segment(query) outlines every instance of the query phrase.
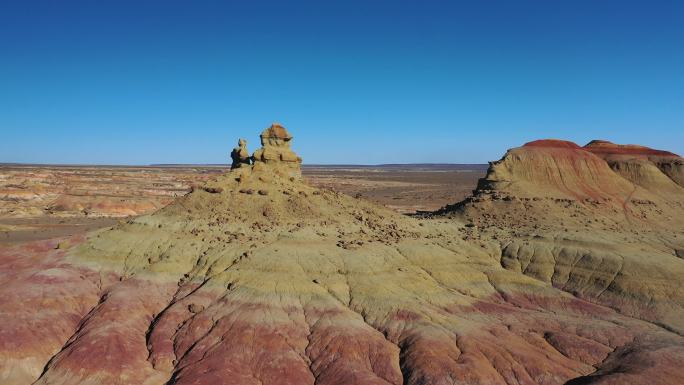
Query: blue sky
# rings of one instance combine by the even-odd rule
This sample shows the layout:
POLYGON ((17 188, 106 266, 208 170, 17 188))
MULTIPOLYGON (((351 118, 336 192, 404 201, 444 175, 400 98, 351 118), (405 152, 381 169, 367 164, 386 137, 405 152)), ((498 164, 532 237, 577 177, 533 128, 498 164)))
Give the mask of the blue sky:
POLYGON ((0 162, 127 164, 172 163, 225 163, 238 137, 248 138, 250 151, 257 149, 259 132, 275 120, 287 126, 295 138, 292 146, 309 163, 404 163, 427 162, 479 163, 500 158, 506 149, 538 138, 563 138, 583 144, 597 138, 623 143, 638 143, 684 154, 684 2, 591 0, 557 1, 494 0, 486 1, 318 1, 304 2, 260 1, 25 1, 4 1, 0 5, 0 162))

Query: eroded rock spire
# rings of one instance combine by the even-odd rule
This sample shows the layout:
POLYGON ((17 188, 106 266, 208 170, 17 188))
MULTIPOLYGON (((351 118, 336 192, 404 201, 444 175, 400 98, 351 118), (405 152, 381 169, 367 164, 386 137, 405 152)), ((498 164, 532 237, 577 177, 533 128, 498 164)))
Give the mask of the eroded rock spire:
POLYGON ((238 168, 242 166, 251 164, 251 158, 248 151, 246 146, 248 142, 244 139, 240 138, 238 141, 238 147, 234 148, 231 153, 231 157, 232 161, 231 168, 232 169, 238 168))
POLYGON ((290 147, 290 143, 293 138, 284 126, 274 123, 262 132, 260 136, 262 148, 256 150, 253 156, 254 162, 294 164, 298 167, 302 160, 294 153, 290 147))
POLYGON ((268 171, 284 177, 301 177, 301 172, 300 167, 302 160, 290 147, 293 137, 284 126, 274 122, 272 125, 262 131, 260 135, 260 139, 262 147, 258 149, 250 157, 247 148, 245 139, 240 139, 236 148, 232 151, 231 155, 232 161, 231 170, 240 169, 239 173, 245 178, 254 171, 261 173, 268 171))

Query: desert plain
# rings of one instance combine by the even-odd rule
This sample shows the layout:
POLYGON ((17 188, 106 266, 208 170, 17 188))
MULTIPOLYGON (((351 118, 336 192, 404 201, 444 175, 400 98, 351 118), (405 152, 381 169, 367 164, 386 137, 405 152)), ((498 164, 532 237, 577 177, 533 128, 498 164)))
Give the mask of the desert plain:
MULTIPOLYGON (((231 165, 185 165, 105 166, 71 165, 37 165, 5 164, 0 167, 0 243, 13 243, 75 234, 113 225, 123 218, 151 213, 190 191, 192 186, 224 173, 231 165)), ((420 165, 302 165, 302 173, 305 181, 313 186, 341 192, 360 199, 366 199, 401 213, 411 214, 436 210, 448 204, 464 199, 476 186, 477 180, 485 175, 487 166, 482 164, 418 164, 420 165)))

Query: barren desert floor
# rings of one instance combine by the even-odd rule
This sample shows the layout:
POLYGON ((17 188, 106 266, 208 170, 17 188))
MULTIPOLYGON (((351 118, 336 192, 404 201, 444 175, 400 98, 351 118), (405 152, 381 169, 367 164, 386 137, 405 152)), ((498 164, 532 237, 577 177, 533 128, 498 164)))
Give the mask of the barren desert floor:
MULTIPOLYGON (((123 218, 150 213, 170 203, 173 199, 190 191, 193 184, 201 184, 209 178, 227 171, 229 166, 63 166, 31 165, 1 165, 0 170, 0 244, 11 244, 79 234, 113 225, 123 218)), ((456 164, 412 165, 312 165, 303 167, 304 178, 311 185, 340 192, 385 206, 401 213, 410 214, 422 211, 434 211, 448 204, 462 200, 469 195, 486 172, 486 164, 460 165, 456 164)))

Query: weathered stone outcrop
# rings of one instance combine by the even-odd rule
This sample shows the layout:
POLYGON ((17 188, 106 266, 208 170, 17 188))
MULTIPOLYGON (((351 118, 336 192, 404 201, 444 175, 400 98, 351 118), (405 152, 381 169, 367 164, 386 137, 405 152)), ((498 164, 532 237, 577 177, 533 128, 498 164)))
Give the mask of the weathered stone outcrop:
POLYGON ((262 132, 260 136, 262 147, 254 152, 253 158, 255 163, 260 162, 271 164, 281 164, 299 168, 302 160, 290 147, 290 143, 293 138, 286 128, 276 122, 262 132))
POLYGON ((613 155, 626 155, 647 157, 650 156, 658 156, 679 157, 678 155, 668 151, 653 149, 645 146, 628 144, 624 145, 617 144, 604 140, 592 140, 583 148, 596 154, 613 155))
POLYGON ((252 173, 275 173, 277 176, 289 178, 301 178, 301 164, 302 160, 291 148, 291 143, 293 136, 281 124, 275 123, 263 131, 260 136, 261 148, 257 149, 251 157, 247 156, 246 143, 242 138, 240 141, 240 147, 232 151, 233 163, 231 170, 237 169, 241 179, 249 178, 252 173))
POLYGON ((247 165, 251 164, 251 159, 248 152, 247 147, 247 141, 241 138, 238 142, 238 147, 234 148, 231 153, 232 164, 231 165, 231 169, 242 167, 243 165, 247 165))
POLYGON ((494 191, 520 197, 545 197, 567 199, 584 199, 605 200, 614 199, 621 202, 632 192, 633 188, 629 182, 615 173, 603 159, 569 141, 549 139, 534 141, 508 151, 501 160, 491 163, 486 177, 480 180, 477 192, 494 191))
POLYGON ((604 159, 614 171, 633 182, 657 194, 676 194, 682 192, 680 188, 684 186, 684 159, 678 155, 670 152, 637 145, 622 145, 603 140, 593 140, 583 147, 585 149, 604 159))
POLYGON ((653 322, 684 334, 684 290, 671 284, 684 272, 684 265, 677 257, 677 251, 684 247, 684 191, 659 169, 657 161, 678 162, 681 158, 671 153, 639 146, 622 146, 599 140, 582 148, 571 142, 556 140, 539 140, 509 150, 500 161, 491 163, 487 176, 481 180, 474 196, 456 205, 445 207, 439 214, 465 220, 470 229, 467 236, 476 239, 497 239, 502 249, 500 261, 503 267, 548 283, 577 297, 615 309, 621 313, 653 322))

